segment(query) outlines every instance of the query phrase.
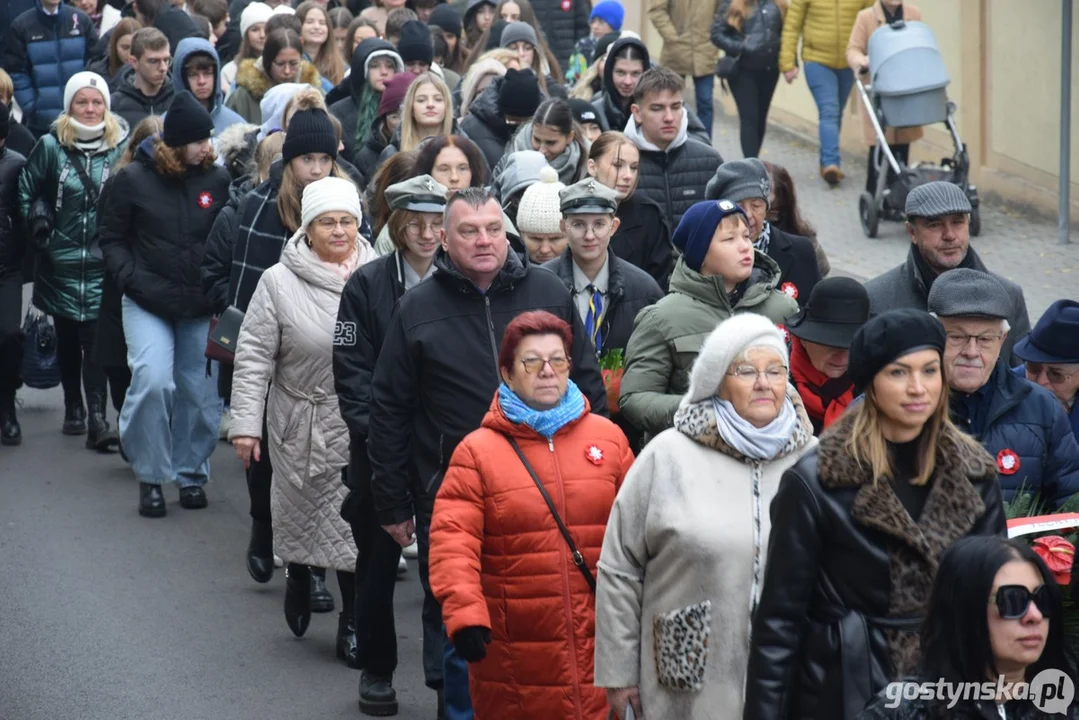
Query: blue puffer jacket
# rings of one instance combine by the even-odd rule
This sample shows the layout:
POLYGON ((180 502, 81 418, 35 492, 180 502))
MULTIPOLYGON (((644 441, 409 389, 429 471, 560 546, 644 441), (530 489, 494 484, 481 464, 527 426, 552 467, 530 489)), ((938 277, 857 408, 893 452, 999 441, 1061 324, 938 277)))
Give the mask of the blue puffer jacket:
MULTIPOLYGON (((1026 493, 1037 493, 1041 502, 1048 508, 1055 509, 1071 496, 1079 492, 1079 448, 1063 406, 1051 393, 1011 372, 1001 360, 988 381, 995 386, 982 427, 972 427, 969 419, 953 413, 953 419, 960 428, 974 436, 997 459, 999 479, 1005 502, 1011 502, 1020 488, 1026 493)), ((962 408, 964 403, 952 401, 952 409, 962 408)))
POLYGON ((14 19, 6 42, 3 66, 12 78, 16 99, 24 113, 23 123, 37 136, 44 134, 59 114, 64 111, 63 102, 64 87, 71 77, 85 68, 90 58, 91 50, 97 40, 97 34, 89 15, 66 4, 60 4, 57 15, 47 15, 38 1, 35 13, 25 13, 14 19))

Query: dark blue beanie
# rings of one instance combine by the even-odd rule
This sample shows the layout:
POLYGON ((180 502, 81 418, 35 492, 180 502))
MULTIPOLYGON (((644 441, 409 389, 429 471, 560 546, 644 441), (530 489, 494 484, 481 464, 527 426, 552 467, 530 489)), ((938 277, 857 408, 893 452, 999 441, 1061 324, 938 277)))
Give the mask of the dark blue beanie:
POLYGON ((725 217, 735 214, 739 214, 746 218, 745 212, 737 204, 725 199, 697 202, 683 214, 672 238, 672 243, 682 254, 684 261, 693 270, 699 273, 716 230, 720 223, 725 217))

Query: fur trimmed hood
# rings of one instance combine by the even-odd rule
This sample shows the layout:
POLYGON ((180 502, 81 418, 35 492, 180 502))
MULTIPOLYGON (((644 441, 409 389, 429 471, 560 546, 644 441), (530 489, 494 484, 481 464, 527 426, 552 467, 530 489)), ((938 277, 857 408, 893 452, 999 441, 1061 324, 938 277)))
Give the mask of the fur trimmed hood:
MULTIPOLYGON (((261 57, 242 60, 238 66, 236 76, 236 86, 245 88, 256 101, 260 101, 273 84, 270 78, 263 68, 261 57)), ((314 65, 307 60, 303 60, 301 66, 298 82, 305 83, 321 91, 322 87, 320 75, 314 65)))

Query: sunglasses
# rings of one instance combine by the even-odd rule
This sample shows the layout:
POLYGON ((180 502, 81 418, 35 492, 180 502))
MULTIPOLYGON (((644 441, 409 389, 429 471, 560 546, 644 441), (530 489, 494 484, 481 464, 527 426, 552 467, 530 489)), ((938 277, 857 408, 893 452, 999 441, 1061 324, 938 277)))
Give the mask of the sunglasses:
POLYGON ((1044 370, 1050 384, 1057 385, 1064 385, 1075 373, 1067 373, 1056 367, 1049 367, 1042 363, 1030 362, 1026 362, 1025 365, 1027 372, 1036 377, 1044 370))
POLYGON ((1018 585, 1009 585, 999 587, 994 595, 990 597, 991 602, 995 601, 1002 619, 1009 620, 1016 620, 1022 618, 1026 615, 1032 600, 1043 616, 1048 616, 1051 608, 1051 597, 1049 587, 1043 584, 1032 592, 1028 588, 1018 585))

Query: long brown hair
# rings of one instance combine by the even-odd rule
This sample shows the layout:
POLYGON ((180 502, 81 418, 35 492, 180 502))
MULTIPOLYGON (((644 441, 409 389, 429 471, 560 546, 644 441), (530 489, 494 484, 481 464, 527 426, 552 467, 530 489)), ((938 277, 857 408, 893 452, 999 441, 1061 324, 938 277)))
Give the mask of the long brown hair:
MULTIPOLYGON (((751 14, 759 0, 732 0, 731 5, 726 20, 727 24, 740 33, 745 19, 751 14)), ((782 18, 784 17, 788 7, 788 0, 772 0, 777 7, 782 18)))
POLYGON ((327 27, 327 38, 320 47, 315 57, 311 60, 318 70, 321 76, 326 78, 336 86, 343 79, 345 68, 344 59, 337 45, 337 41, 333 31, 333 23, 328 10, 315 0, 306 0, 296 8, 296 16, 302 24, 313 9, 322 13, 327 27))
POLYGON ((151 115, 141 120, 131 131, 124 151, 114 167, 109 173, 113 175, 125 166, 132 162, 140 144, 150 137, 158 135, 163 131, 163 121, 161 116, 151 115))
MULTIPOLYGON (((290 162, 284 164, 281 181, 276 202, 276 208, 281 222, 290 233, 295 233, 301 226, 301 217, 302 195, 304 186, 297 178, 290 162)), ((341 169, 338 163, 334 160, 329 176, 352 181, 341 169)))
POLYGON ((769 221, 778 228, 785 232, 806 237, 815 237, 817 233, 815 228, 802 217, 798 205, 794 182, 786 168, 767 161, 762 161, 772 179, 772 191, 774 196, 769 213, 769 221))
MULTIPOLYGON (((588 159, 596 163, 607 154, 611 152, 615 153, 614 161, 620 161, 622 157, 622 148, 628 145, 633 146, 636 150, 636 145, 625 135, 621 132, 615 131, 605 131, 591 143, 588 154, 588 159)), ((637 180, 625 199, 633 196, 639 183, 639 167, 637 180)), ((598 181, 606 185, 606 181, 602 178, 596 177, 598 181)))
MULTIPOLYGON (((183 153, 184 147, 175 148, 168 146, 158 137, 154 143, 154 166, 157 173, 163 177, 172 178, 182 176, 190 167, 184 160, 183 153)), ((212 147, 198 167, 198 171, 205 172, 213 168, 216 159, 216 155, 212 147)))
POLYGON ((387 221, 388 232, 395 248, 402 251, 407 250, 407 244, 405 240, 408 224, 414 221, 421 223, 423 222, 423 217, 421 213, 405 209, 399 209, 391 212, 387 221))
POLYGON ((108 70, 110 78, 116 75, 122 68, 125 64, 119 58, 117 47, 119 40, 126 36, 131 35, 142 27, 141 23, 137 20, 133 18, 124 18, 115 26, 110 37, 108 48, 108 70))
POLYGON ((402 181, 414 175, 416 160, 414 152, 398 152, 383 163, 374 176, 368 187, 368 213, 371 217, 371 227, 373 236, 377 237, 383 227, 388 223, 392 211, 385 197, 385 191, 389 186, 402 181))

